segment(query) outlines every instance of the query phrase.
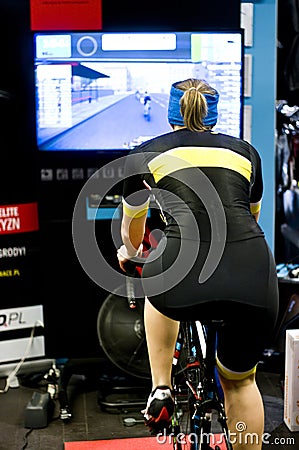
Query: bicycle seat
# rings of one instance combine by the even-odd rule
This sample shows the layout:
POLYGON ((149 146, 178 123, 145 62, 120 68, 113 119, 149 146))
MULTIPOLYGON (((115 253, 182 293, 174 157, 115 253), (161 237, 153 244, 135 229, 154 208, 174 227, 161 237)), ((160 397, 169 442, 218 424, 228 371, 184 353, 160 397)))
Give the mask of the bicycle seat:
POLYGON ((225 324, 225 321, 222 319, 204 319, 202 320, 197 320, 204 326, 213 326, 215 328, 219 328, 225 324))

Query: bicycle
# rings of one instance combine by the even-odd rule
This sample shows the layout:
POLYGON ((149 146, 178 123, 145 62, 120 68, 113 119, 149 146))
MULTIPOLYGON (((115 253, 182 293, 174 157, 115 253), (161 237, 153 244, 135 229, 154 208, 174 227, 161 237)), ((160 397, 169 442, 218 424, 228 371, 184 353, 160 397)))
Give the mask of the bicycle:
MULTIPOLYGON (((190 450, 221 450, 218 444, 222 443, 222 449, 232 450, 224 407, 222 390, 217 376, 216 365, 216 354, 217 332, 224 324, 223 320, 196 321, 181 322, 174 352, 172 374, 175 409, 172 419, 170 436, 174 450, 186 450, 185 442, 188 441, 190 450)), ((130 308, 135 308, 136 302, 132 281, 132 277, 136 276, 136 266, 128 262, 126 266, 127 271, 126 286, 127 300, 130 308)))
POLYGON ((224 322, 220 320, 211 320, 204 323, 196 321, 181 322, 178 338, 175 349, 173 364, 173 381, 175 409, 172 420, 170 435, 174 450, 182 450, 187 448, 191 450, 220 450, 220 445, 227 450, 232 450, 223 402, 223 396, 215 368, 216 360, 216 350, 217 332, 224 322))
MULTIPOLYGON (((203 322, 190 320, 181 322, 174 352, 172 373, 174 402, 175 406, 170 429, 167 432, 174 450, 232 450, 226 416, 223 401, 223 395, 216 369, 216 354, 217 332, 225 322, 221 320, 211 320, 203 322)), ((126 301, 130 309, 135 309, 136 303, 132 278, 140 275, 134 262, 128 261, 126 265, 126 301)))
POLYGON ((148 121, 150 121, 151 107, 151 100, 147 100, 147 101, 144 105, 144 118, 148 121))

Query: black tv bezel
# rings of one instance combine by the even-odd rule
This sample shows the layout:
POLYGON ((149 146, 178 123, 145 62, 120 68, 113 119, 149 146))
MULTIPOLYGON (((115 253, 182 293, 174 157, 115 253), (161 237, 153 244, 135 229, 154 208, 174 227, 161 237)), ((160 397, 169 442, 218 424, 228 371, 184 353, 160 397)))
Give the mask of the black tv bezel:
MULTIPOLYGON (((192 27, 189 28, 171 27, 164 26, 163 28, 147 27, 141 30, 133 27, 120 27, 120 29, 112 29, 90 30, 86 31, 82 30, 56 30, 52 31, 44 30, 36 30, 32 32, 33 64, 32 70, 35 71, 35 36, 41 34, 50 35, 80 33, 88 34, 99 33, 109 33, 113 34, 134 33, 184 33, 222 33, 239 34, 241 37, 241 77, 240 110, 240 138, 243 139, 244 135, 244 58, 245 54, 244 39, 244 29, 240 28, 232 28, 234 29, 224 28, 219 29, 211 28, 203 28, 199 29, 192 27)), ((67 164, 70 160, 74 162, 78 161, 82 166, 82 161, 99 161, 99 159, 107 162, 126 155, 132 150, 127 148, 75 150, 70 149, 64 150, 43 150, 38 147, 37 138, 36 115, 36 98, 34 95, 34 133, 35 149, 38 154, 40 161, 53 163, 54 162, 67 164)), ((33 74, 34 82, 35 84, 35 77, 33 74)), ((34 90, 35 93, 35 85, 34 90)))

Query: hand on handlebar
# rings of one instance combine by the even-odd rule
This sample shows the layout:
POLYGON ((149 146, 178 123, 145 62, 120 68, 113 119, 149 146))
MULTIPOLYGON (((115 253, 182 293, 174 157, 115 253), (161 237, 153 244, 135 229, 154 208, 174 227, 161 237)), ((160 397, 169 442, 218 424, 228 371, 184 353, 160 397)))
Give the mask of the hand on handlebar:
POLYGON ((134 267, 134 273, 136 269, 136 265, 132 260, 131 262, 132 258, 137 257, 142 255, 143 249, 143 244, 141 243, 138 249, 133 249, 135 250, 134 254, 132 250, 132 252, 128 251, 127 247, 123 244, 118 250, 117 252, 117 256, 121 270, 122 270, 127 273, 132 272, 132 268, 134 267))

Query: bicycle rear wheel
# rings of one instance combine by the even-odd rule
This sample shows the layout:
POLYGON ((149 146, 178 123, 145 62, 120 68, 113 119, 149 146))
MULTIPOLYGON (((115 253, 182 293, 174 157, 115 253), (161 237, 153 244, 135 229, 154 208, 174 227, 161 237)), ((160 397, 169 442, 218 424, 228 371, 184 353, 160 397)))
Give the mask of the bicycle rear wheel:
MULTIPOLYGON (((173 446, 174 450, 217 450, 232 450, 229 440, 225 414, 222 402, 222 396, 216 378, 211 369, 211 359, 208 360, 209 368, 206 367, 206 354, 207 350, 205 338, 206 334, 200 335, 202 329, 193 322, 185 324, 181 331, 182 335, 179 336, 178 347, 180 351, 177 364, 181 372, 174 372, 175 404, 175 412, 173 424, 173 446)), ((208 338, 211 339, 211 333, 208 338)))
POLYGON ((174 395, 175 401, 175 408, 172 431, 173 445, 173 450, 198 450, 198 430, 196 426, 197 421, 195 419, 196 412, 194 407, 198 394, 197 390, 200 384, 201 376, 201 363, 203 363, 203 354, 200 345, 196 324, 191 323, 184 323, 181 327, 177 343, 176 352, 177 360, 175 364, 173 376, 174 395))

